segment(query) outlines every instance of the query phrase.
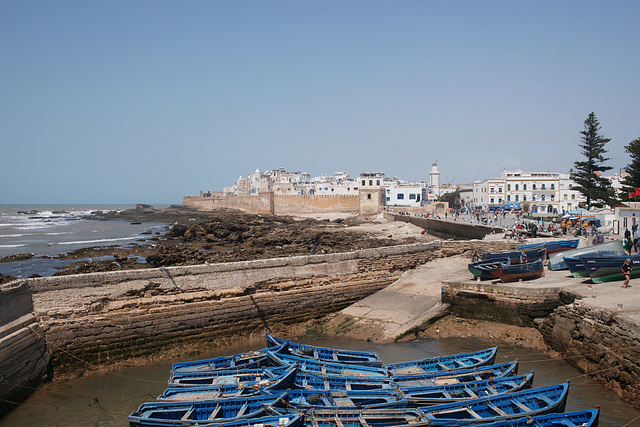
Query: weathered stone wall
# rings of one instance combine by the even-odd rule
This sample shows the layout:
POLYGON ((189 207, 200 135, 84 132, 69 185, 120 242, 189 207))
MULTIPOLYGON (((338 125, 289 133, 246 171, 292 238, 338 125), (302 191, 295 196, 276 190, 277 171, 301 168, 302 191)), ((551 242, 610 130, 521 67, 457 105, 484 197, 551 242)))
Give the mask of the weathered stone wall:
POLYGON ((184 196, 183 201, 183 205, 195 207, 202 210, 236 209, 257 214, 274 214, 274 198, 273 193, 264 193, 254 196, 226 196, 219 192, 217 193, 210 193, 210 195, 192 196, 184 196))
POLYGON ((322 316, 363 298, 395 281, 401 273, 436 256, 438 242, 370 249, 345 253, 283 258, 219 264, 27 279, 32 292, 34 311, 52 347, 54 365, 58 371, 88 368, 78 365, 77 357, 93 365, 103 365, 134 357, 152 354, 166 347, 194 341, 212 342, 219 337, 234 335, 240 331, 253 330, 277 323, 296 323, 322 316))
POLYGON ((13 406, 12 402, 20 402, 30 395, 33 389, 43 382, 48 376, 50 355, 35 316, 31 313, 32 305, 28 286, 24 283, 14 283, 0 287, 0 415, 9 410, 13 406))
POLYGON ((587 306, 579 302, 562 306, 549 316, 539 328, 548 344, 555 350, 561 352, 567 361, 604 384, 637 408, 640 408, 640 325, 637 318, 633 318, 623 313, 618 313, 587 306))
POLYGON ((547 317, 558 307, 572 302, 576 299, 575 295, 566 292, 558 288, 547 288, 509 287, 489 282, 448 282, 443 283, 442 302, 450 304, 451 313, 464 318, 492 321, 519 326, 535 326, 535 319, 547 317))
POLYGON ((359 201, 358 196, 352 195, 338 195, 334 196, 314 195, 274 195, 275 214, 288 214, 318 212, 358 212, 359 208, 359 201))

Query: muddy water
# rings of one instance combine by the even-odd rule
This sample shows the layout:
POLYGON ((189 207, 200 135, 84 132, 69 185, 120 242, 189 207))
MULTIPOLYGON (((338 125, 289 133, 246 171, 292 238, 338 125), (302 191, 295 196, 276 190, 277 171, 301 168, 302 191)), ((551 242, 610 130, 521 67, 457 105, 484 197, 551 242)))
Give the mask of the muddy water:
MULTIPOLYGON (((38 427, 87 426, 122 427, 128 425, 127 416, 143 402, 154 400, 165 388, 172 360, 158 365, 121 371, 116 374, 83 378, 50 384, 39 391, 25 403, 0 420, 0 427, 38 427)), ((640 412, 632 408, 596 382, 583 376, 564 361, 551 358, 542 352, 507 344, 468 339, 443 339, 409 343, 379 344, 346 340, 329 340, 301 338, 295 341, 317 345, 378 352, 385 363, 391 363, 465 351, 473 351, 495 345, 499 346, 497 363, 520 359, 520 374, 535 370, 534 386, 544 386, 571 380, 567 411, 587 409, 600 404, 602 410, 600 422, 601 426, 640 426, 640 412)), ((236 347, 223 352, 207 355, 201 358, 246 351, 256 348, 236 347)))

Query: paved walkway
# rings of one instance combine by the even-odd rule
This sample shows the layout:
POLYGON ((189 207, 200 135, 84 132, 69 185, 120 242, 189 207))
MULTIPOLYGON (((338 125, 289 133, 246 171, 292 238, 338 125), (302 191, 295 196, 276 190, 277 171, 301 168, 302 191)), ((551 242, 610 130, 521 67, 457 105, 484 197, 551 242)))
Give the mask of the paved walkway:
MULTIPOLYGON (((401 278, 386 288, 342 310, 342 314, 355 319, 358 326, 367 325, 366 329, 381 331, 376 339, 382 341, 393 341, 412 329, 423 325, 433 318, 448 313, 449 306, 441 302, 441 284, 446 281, 468 281, 472 284, 471 275, 467 268, 470 259, 458 256, 454 257, 437 259, 405 273, 401 278)), ((529 281, 501 284, 506 287, 546 288, 561 288, 582 296, 581 303, 615 313, 622 314, 631 321, 640 325, 640 278, 631 280, 632 287, 627 289, 621 288, 622 281, 593 284, 589 278, 573 278, 568 270, 556 271, 545 270, 545 277, 529 281)))

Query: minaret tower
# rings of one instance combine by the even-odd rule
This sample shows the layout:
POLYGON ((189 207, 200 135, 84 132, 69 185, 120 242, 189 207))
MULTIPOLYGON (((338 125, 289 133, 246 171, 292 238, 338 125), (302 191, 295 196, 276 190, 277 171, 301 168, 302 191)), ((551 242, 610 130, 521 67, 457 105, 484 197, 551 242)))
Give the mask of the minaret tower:
POLYGON ((437 162, 433 162, 431 170, 429 174, 429 187, 430 193, 438 197, 439 197, 440 178, 440 174, 437 166, 437 162))

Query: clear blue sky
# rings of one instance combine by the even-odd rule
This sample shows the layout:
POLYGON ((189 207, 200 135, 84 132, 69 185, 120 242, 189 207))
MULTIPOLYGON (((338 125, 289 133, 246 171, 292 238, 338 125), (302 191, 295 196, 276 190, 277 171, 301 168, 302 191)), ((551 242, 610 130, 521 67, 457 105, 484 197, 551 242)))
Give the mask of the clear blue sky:
POLYGON ((175 1, 7 1, 0 1, 0 140, 1 146, 0 203, 181 203, 183 195, 195 195, 201 190, 219 190, 254 171, 281 168, 318 175, 323 173, 377 171, 406 179, 427 181, 431 164, 437 160, 442 178, 461 183, 497 176, 504 169, 568 172, 575 160, 582 159, 578 146, 584 121, 592 110, 601 123, 601 135, 611 138, 608 164, 616 170, 630 163, 623 147, 640 135, 639 73, 640 67, 640 2, 634 1, 175 1))

